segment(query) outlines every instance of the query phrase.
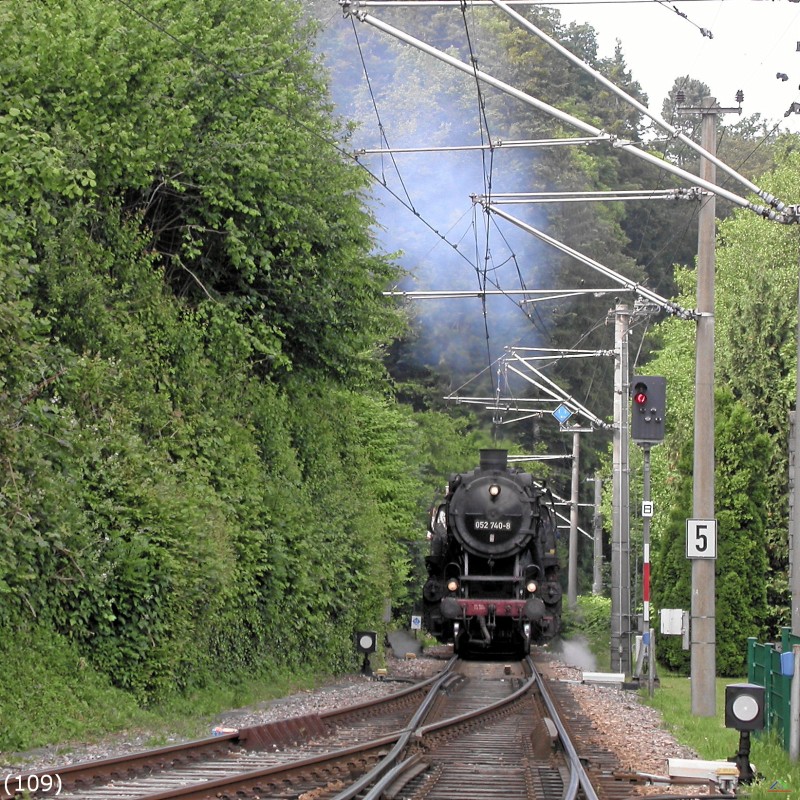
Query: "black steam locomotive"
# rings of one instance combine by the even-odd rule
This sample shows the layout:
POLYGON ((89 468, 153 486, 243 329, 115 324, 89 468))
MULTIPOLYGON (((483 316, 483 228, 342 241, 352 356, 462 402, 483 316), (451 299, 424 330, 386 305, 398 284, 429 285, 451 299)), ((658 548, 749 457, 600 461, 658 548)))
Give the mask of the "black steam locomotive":
POLYGON ((480 450, 480 468, 451 477, 444 502, 433 510, 429 527, 430 555, 426 557, 428 577, 423 590, 423 619, 426 630, 442 642, 453 642, 457 655, 485 654, 527 655, 532 642, 541 643, 554 637, 560 630, 562 596, 556 547, 557 533, 553 503, 549 492, 535 486, 531 475, 507 465, 507 450, 480 450))

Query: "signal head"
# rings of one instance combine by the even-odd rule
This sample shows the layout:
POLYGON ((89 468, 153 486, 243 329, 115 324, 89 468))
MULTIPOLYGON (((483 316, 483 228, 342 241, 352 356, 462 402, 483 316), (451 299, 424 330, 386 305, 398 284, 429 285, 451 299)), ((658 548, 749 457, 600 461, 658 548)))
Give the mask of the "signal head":
POLYGON ((631 430, 631 438, 635 441, 641 443, 658 443, 664 439, 664 427, 666 404, 666 379, 662 376, 639 376, 634 379, 631 387, 632 409, 633 413, 630 420, 631 430))

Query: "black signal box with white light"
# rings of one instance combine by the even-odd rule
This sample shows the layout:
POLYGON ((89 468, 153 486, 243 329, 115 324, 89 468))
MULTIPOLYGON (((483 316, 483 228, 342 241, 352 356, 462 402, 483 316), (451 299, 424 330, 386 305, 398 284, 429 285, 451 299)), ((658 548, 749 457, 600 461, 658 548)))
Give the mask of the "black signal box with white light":
POLYGON ((367 654, 375 652, 377 648, 377 633, 372 631, 361 631, 355 633, 355 643, 358 651, 367 654))
POLYGON ((372 671, 369 659, 369 655, 377 650, 377 633, 373 631, 357 631, 354 635, 356 649, 363 654, 362 674, 366 676, 372 676, 372 671))
POLYGON ((751 731, 764 729, 765 725, 765 711, 766 697, 765 688, 756 684, 741 683, 727 685, 725 693, 725 726, 739 731, 739 745, 737 753, 727 760, 737 765, 740 783, 750 784, 759 778, 750 761, 750 743, 751 731))
POLYGON ((666 378, 662 376, 638 376, 633 379, 631 385, 632 408, 630 422, 631 438, 638 443, 657 443, 663 441, 665 433, 666 387, 666 378))
POLYGON ((756 684, 741 683, 727 685, 725 693, 725 727, 743 731, 762 730, 765 726, 765 688, 756 684))

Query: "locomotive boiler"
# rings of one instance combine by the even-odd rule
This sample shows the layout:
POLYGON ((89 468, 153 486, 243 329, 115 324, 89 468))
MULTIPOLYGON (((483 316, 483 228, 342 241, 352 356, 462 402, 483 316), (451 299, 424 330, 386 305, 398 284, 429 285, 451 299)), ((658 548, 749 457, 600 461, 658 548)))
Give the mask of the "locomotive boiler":
POLYGON ((444 502, 433 510, 429 527, 430 553, 426 558, 428 577, 423 589, 423 618, 426 630, 442 642, 452 642, 458 655, 527 655, 532 644, 551 640, 560 630, 562 597, 554 506, 549 491, 536 486, 531 475, 507 464, 507 450, 490 449, 480 451, 480 466, 472 471, 454 475, 449 481, 444 502))

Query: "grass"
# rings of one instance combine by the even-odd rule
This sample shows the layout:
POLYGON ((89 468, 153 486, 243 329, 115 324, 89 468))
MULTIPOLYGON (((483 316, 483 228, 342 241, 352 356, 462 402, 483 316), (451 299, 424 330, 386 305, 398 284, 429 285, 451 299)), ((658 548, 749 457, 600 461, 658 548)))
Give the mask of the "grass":
MULTIPOLYGON (((648 698, 644 690, 643 700, 661 713, 666 728, 672 732, 678 741, 694 749, 702 759, 726 760, 738 752, 739 733, 724 726, 724 708, 725 686, 731 683, 745 682, 745 679, 716 679, 716 713, 715 717, 698 717, 691 714, 691 683, 688 678, 675 676, 660 676, 660 687, 655 690, 654 698, 648 698)), ((787 753, 774 737, 760 734, 751 736, 751 749, 750 760, 761 779, 747 787, 741 785, 737 795, 759 800, 773 800, 777 796, 800 798, 800 764, 791 762, 787 753)))
POLYGON ((6 761, 9 752, 38 747, 52 742, 85 739, 93 731, 115 731, 144 724, 148 718, 146 713, 141 711, 131 697, 113 687, 89 665, 67 641, 43 630, 35 629, 23 637, 5 636, 0 643, 0 660, 3 664, 3 674, 0 680, 0 752, 6 761))
MULTIPOLYGON (((727 760, 738 753, 739 733, 724 727, 725 688, 729 683, 746 682, 746 679, 716 679, 716 715, 712 717, 695 717, 691 710, 691 682, 686 676, 660 675, 660 685, 653 698, 648 698, 646 689, 642 691, 643 702, 653 706, 660 712, 666 728, 671 731, 679 742, 692 748, 702 759, 727 760)), ((752 734, 750 759, 760 779, 750 786, 740 786, 737 795, 757 800, 773 800, 777 797, 800 798, 800 763, 793 763, 775 735, 752 734)), ((565 613, 565 638, 578 637, 583 639, 597 659, 597 667, 601 672, 609 669, 610 656, 609 637, 610 600, 601 597, 580 596, 577 609, 565 613)))
POLYGON ((0 661, 3 665, 0 692, 0 769, 24 763, 26 750, 57 744, 60 753, 68 753, 75 745, 94 743, 119 733, 144 735, 150 747, 164 746, 177 739, 196 738, 210 735, 215 716, 226 710, 252 706, 320 685, 321 679, 310 674, 267 674, 233 680, 176 696, 161 705, 145 709, 139 707, 131 695, 113 686, 107 678, 92 668, 68 640, 44 629, 33 629, 22 638, 9 635, 0 638, 0 661))

